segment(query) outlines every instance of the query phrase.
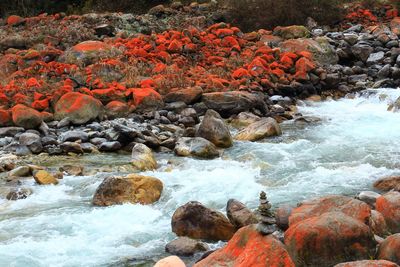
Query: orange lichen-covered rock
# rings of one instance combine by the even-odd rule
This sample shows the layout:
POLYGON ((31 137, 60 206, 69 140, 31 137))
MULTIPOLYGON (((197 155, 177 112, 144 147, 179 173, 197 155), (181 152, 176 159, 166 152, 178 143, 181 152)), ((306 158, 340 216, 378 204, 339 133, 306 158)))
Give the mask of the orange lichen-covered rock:
POLYGON ((0 109, 0 127, 9 126, 12 122, 11 118, 11 114, 10 111, 6 110, 0 109))
POLYGON ((312 217, 301 221, 289 227, 285 234, 285 242, 288 251, 297 266, 301 267, 305 266, 309 267, 330 266, 343 262, 356 260, 367 259, 374 255, 376 245, 373 234, 369 227, 364 223, 341 212, 329 212, 316 217, 312 217))
POLYGON ((384 260, 364 260, 362 261, 356 261, 343 263, 335 265, 335 267, 398 267, 398 265, 396 263, 384 260))
POLYGON ((332 195, 311 200, 305 201, 298 207, 293 210, 289 219, 289 225, 293 225, 299 222, 312 217, 319 216, 325 213, 337 211, 338 212, 342 212, 351 217, 360 221, 364 223, 368 222, 369 218, 371 214, 371 209, 369 205, 359 200, 344 196, 332 195))
POLYGON ((95 119, 102 115, 103 108, 102 103, 98 100, 90 96, 79 93, 74 92, 70 92, 62 96, 57 102, 54 108, 55 110, 55 119, 60 120, 64 118, 69 117, 73 124, 83 124, 95 119))
POLYGON ((92 96, 101 101, 102 101, 102 103, 106 104, 111 101, 116 100, 124 100, 125 98, 124 92, 121 90, 120 90, 113 88, 109 88, 107 89, 99 89, 91 90, 91 92, 92 96))
POLYGON ((44 99, 42 100, 35 100, 32 104, 32 108, 37 109, 35 110, 42 111, 48 109, 49 105, 49 101, 48 99, 44 99))
POLYGON ((15 15, 12 15, 7 18, 7 24, 11 26, 17 26, 25 22, 25 19, 19 16, 15 15))
POLYGON ((21 104, 18 104, 12 108, 12 119, 15 125, 18 126, 22 127, 26 129, 33 129, 38 127, 42 123, 42 119, 41 114, 37 111, 31 108, 21 104))
POLYGON ((376 210, 382 214, 385 219, 390 231, 393 233, 400 233, 400 192, 395 191, 391 191, 391 192, 385 194, 379 197, 376 202, 376 210))
POLYGON ((287 251, 282 243, 270 235, 265 236, 257 232, 255 225, 252 225, 241 228, 235 234, 225 247, 214 252, 193 266, 198 267, 221 267, 225 266, 246 267, 250 266, 255 267, 293 267, 295 266, 287 251))
POLYGON ((380 245, 378 251, 377 258, 379 259, 386 260, 394 262, 398 264, 400 264, 400 234, 395 234, 386 238, 380 245))
POLYGON ((109 49, 109 45, 103 42, 99 41, 85 41, 83 42, 78 44, 73 47, 73 50, 77 52, 92 52, 101 50, 105 50, 109 49))
POLYGON ((143 111, 148 110, 150 110, 162 107, 164 104, 163 100, 160 94, 153 89, 151 88, 131 88, 126 91, 126 96, 134 98, 133 99, 133 103, 136 107, 138 109, 143 111))

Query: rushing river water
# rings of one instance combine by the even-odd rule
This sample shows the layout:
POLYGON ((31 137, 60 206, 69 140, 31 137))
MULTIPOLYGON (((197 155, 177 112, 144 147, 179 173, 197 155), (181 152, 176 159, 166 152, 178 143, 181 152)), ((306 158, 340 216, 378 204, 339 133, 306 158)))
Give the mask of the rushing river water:
MULTIPOLYGON (((164 192, 159 202, 153 205, 145 206, 129 204, 104 208, 94 207, 90 204, 95 190, 106 174, 77 177, 65 177, 58 186, 36 186, 32 179, 24 182, 25 186, 31 187, 35 193, 26 199, 12 202, 0 198, 0 266, 32 267, 39 266, 152 266, 151 262, 165 256, 164 245, 174 238, 170 226, 171 216, 178 206, 192 200, 197 200, 210 207, 224 211, 227 199, 236 198, 253 208, 257 207, 257 197, 260 190, 266 191, 273 205, 284 203, 295 203, 308 198, 328 194, 340 194, 353 195, 362 190, 371 189, 371 184, 379 177, 400 173, 400 113, 387 112, 388 103, 400 96, 400 90, 386 90, 371 94, 367 92, 357 98, 317 103, 299 107, 299 112, 323 119, 319 124, 297 126, 292 122, 287 122, 282 125, 284 133, 282 137, 265 140, 259 143, 236 142, 233 148, 226 150, 222 158, 209 161, 179 158, 168 155, 157 155, 161 166, 158 171, 145 173, 163 180, 164 192)), ((129 163, 129 156, 114 155, 86 156, 87 165, 116 165, 129 163)))

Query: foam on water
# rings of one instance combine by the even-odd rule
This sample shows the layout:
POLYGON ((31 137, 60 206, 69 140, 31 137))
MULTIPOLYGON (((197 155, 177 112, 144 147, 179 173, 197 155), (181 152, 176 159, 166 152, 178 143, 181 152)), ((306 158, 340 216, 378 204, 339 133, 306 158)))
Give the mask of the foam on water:
MULTIPOLYGON (((160 156, 161 169, 144 174, 157 177, 164 182, 164 192, 159 202, 146 206, 129 204, 104 208, 91 207, 91 199, 97 186, 101 183, 104 175, 81 177, 65 177, 58 186, 36 186, 32 180, 26 181, 24 185, 33 189, 34 194, 26 199, 12 202, 0 198, 0 266, 107 266, 134 265, 140 262, 150 262, 164 256, 164 245, 174 237, 170 229, 170 219, 177 207, 191 200, 197 200, 210 207, 223 211, 229 198, 237 198, 254 209, 257 204, 257 195, 260 190, 266 190, 273 205, 281 203, 295 203, 307 198, 329 194, 341 194, 352 195, 361 190, 371 189, 371 184, 379 177, 400 173, 400 113, 387 112, 387 106, 400 95, 400 90, 384 90, 366 92, 357 98, 311 104, 299 107, 299 113, 322 118, 322 123, 297 128, 291 121, 283 124, 284 133, 282 137, 264 140, 260 143, 236 142, 233 148, 226 150, 222 158, 209 161, 160 156)), ((129 157, 115 155, 115 162, 129 161, 129 157)))

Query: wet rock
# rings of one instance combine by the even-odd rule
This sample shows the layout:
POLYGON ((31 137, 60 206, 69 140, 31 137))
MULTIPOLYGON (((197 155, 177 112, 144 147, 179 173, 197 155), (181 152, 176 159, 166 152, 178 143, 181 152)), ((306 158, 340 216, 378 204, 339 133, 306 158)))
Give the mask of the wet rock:
POLYGON ((75 142, 65 142, 61 144, 60 147, 64 153, 69 153, 82 154, 84 153, 82 148, 80 144, 75 142))
POLYGON ((153 170, 157 168, 157 163, 155 158, 150 148, 143 144, 137 144, 132 148, 131 161, 132 165, 138 170, 140 171, 144 171, 153 170))
POLYGON ((252 113, 248 112, 242 112, 230 119, 230 124, 234 127, 238 128, 242 128, 248 126, 253 123, 261 119, 260 118, 260 117, 252 113))
POLYGON ((262 98, 257 95, 242 91, 232 91, 230 92, 223 92, 205 93, 202 98, 203 102, 208 109, 212 109, 218 112, 221 116, 226 117, 237 114, 244 111, 248 111, 252 109, 257 109, 266 114, 267 108, 262 98))
POLYGON ((400 176, 391 176, 389 177, 385 177, 380 179, 375 182, 373 186, 377 189, 384 192, 391 191, 391 190, 400 191, 400 176))
POLYGON ((24 128, 20 127, 3 127, 1 128, 0 129, 0 137, 7 137, 5 136, 13 137, 17 134, 23 132, 24 130, 24 128))
POLYGON ((31 196, 32 192, 30 189, 24 188, 15 188, 17 189, 13 189, 7 194, 6 199, 9 200, 13 200, 26 199, 30 194, 31 196))
POLYGON ((165 258, 164 258, 158 261, 154 266, 155 267, 186 267, 185 263, 178 257, 176 256, 170 256, 165 258))
POLYGON ((104 179, 95 192, 93 199, 93 204, 97 206, 106 206, 129 203, 151 204, 159 200, 163 189, 163 184, 159 179, 152 177, 132 174, 125 177, 111 177, 104 179))
POLYGON ((201 98, 203 91, 200 87, 191 87, 187 88, 174 90, 170 92, 165 96, 164 100, 166 103, 177 102, 183 102, 186 104, 192 104, 196 102, 201 98))
POLYGON ((364 260, 360 261, 357 261, 342 263, 336 265, 333 267, 398 267, 398 265, 392 262, 391 262, 384 260, 364 260))
POLYGON ((300 267, 305 266, 332 266, 341 262, 365 259, 374 255, 375 245, 374 237, 368 226, 362 222, 358 220, 348 216, 341 212, 329 212, 321 215, 302 220, 295 224, 291 224, 285 235, 285 242, 288 251, 296 265, 300 267))
POLYGON ((294 121, 295 124, 299 126, 304 126, 304 125, 320 123, 322 120, 323 119, 313 116, 303 116, 296 118, 294 121))
POLYGON ((62 172, 64 172, 69 175, 75 176, 79 176, 83 175, 84 167, 79 165, 65 165, 61 167, 58 169, 62 172))
POLYGON ((238 230, 226 246, 212 253, 202 260, 194 265, 194 267, 209 267, 232 266, 242 266, 263 267, 267 266, 276 267, 280 266, 291 267, 295 266, 287 251, 282 243, 270 235, 262 235, 256 231, 255 225, 249 225, 238 230))
POLYGON ((54 185, 58 184, 58 180, 52 175, 46 171, 44 170, 40 170, 33 173, 33 176, 35 180, 38 184, 43 185, 54 184, 54 185))
POLYGON ((36 128, 40 126, 42 122, 42 118, 40 112, 37 111, 31 108, 21 104, 18 104, 12 108, 12 119, 15 125, 27 129, 32 129, 36 128))
POLYGON ((107 152, 114 152, 119 150, 122 146, 120 142, 116 141, 111 141, 109 142, 105 142, 101 144, 100 143, 99 149, 100 151, 107 152))
POLYGON ((177 140, 174 151, 176 155, 181 156, 186 156, 184 157, 191 156, 201 158, 210 159, 218 157, 219 153, 217 149, 214 144, 207 140, 203 138, 199 137, 192 138, 188 137, 182 137, 177 140))
POLYGON ((368 204, 373 207, 375 207, 376 199, 381 196, 381 195, 375 192, 371 191, 363 191, 358 194, 357 199, 358 199, 368 204))
POLYGON ((88 95, 83 94, 74 92, 72 92, 64 95, 59 99, 55 105, 55 120, 61 120, 68 117, 73 124, 84 124, 101 116, 103 109, 102 103, 98 100, 88 95))
POLYGON ((201 239, 217 241, 220 240, 229 240, 235 232, 235 228, 223 214, 217 211, 209 209, 200 203, 193 200, 178 208, 173 214, 171 223, 173 232, 179 236, 185 236, 196 239, 201 239))
POLYGON ((166 252, 167 252, 174 255, 183 256, 191 256, 195 254, 195 253, 202 252, 209 250, 209 249, 208 245, 202 242, 186 237, 180 237, 168 243, 165 248, 166 252))
POLYGON ((89 138, 88 133, 81 131, 76 130, 74 131, 68 131, 62 134, 61 137, 61 141, 64 142, 74 142, 79 140, 82 142, 87 142, 89 138))
POLYGON ((242 203, 239 201, 234 199, 230 199, 227 203, 226 211, 227 215, 227 216, 232 224, 238 229, 245 226, 252 224, 254 224, 258 222, 256 215, 250 210, 242 203))
POLYGON ((233 146, 233 141, 229 129, 219 114, 213 110, 208 110, 205 115, 196 132, 196 136, 204 138, 208 140, 218 147, 227 148, 233 146))
POLYGON ((376 202, 376 210, 382 214, 388 226, 389 230, 393 233, 400 233, 400 223, 399 225, 400 217, 400 192, 395 191, 391 191, 391 192, 385 194, 378 198, 376 202))
POLYGON ((287 205, 283 205, 279 206, 275 213, 275 217, 277 226, 281 229, 283 230, 287 230, 289 227, 289 218, 291 214, 293 209, 291 206, 287 205))
POLYGON ((37 154, 43 151, 43 147, 40 136, 36 134, 27 132, 25 132, 19 136, 19 142, 20 144, 28 147, 31 152, 37 154))
POLYGON ((378 259, 390 261, 395 263, 400 264, 400 234, 395 234, 386 238, 380 245, 378 250, 377 257, 378 259))
POLYGON ((10 171, 8 175, 11 177, 26 177, 31 175, 31 168, 30 170, 29 166, 20 166, 10 171))
POLYGON ((344 196, 332 195, 302 202, 301 205, 294 209, 293 210, 289 218, 289 224, 290 226, 309 218, 321 215, 328 212, 342 212, 347 215, 364 223, 368 222, 368 219, 371 213, 371 209, 369 205, 359 200, 344 196))
POLYGON ((235 139, 243 141, 257 141, 264 138, 274 136, 281 135, 281 129, 279 125, 274 118, 263 118, 258 121, 255 122, 248 126, 237 134, 235 137, 235 139))

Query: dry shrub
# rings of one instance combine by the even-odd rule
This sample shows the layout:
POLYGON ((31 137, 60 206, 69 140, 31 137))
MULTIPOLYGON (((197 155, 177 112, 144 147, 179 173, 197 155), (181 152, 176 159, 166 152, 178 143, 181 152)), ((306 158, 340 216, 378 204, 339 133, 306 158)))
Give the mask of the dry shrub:
POLYGON ((279 25, 283 25, 304 24, 308 16, 311 17, 321 24, 332 24, 339 20, 344 14, 342 7, 343 3, 348 1, 342 0, 223 0, 223 4, 228 9, 227 16, 229 21, 239 26, 246 31, 250 31, 262 28, 269 29, 279 25))

